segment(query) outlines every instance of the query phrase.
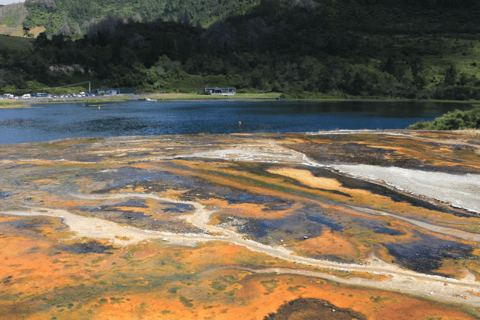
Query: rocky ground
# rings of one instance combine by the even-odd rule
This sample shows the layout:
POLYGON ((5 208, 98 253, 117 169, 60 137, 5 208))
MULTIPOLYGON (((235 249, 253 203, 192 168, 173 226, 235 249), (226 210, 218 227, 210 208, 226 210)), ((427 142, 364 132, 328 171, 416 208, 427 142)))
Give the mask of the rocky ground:
POLYGON ((469 319, 480 316, 480 227, 478 215, 480 211, 480 139, 475 132, 334 131, 305 134, 252 134, 128 137, 72 139, 32 144, 4 145, 0 150, 0 297, 1 319, 150 319, 311 319, 320 314, 325 319, 469 319))

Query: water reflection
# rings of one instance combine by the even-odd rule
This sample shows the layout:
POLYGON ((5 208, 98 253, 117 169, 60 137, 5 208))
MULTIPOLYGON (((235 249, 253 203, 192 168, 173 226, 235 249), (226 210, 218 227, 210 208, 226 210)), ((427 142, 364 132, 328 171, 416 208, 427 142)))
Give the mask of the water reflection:
POLYGON ((378 102, 332 102, 326 103, 258 102, 212 101, 190 102, 161 102, 157 103, 136 101, 104 104, 100 110, 97 106, 80 103, 71 103, 47 105, 40 105, 36 108, 22 109, 0 109, 0 144, 44 141, 72 137, 96 137, 128 135, 194 134, 199 133, 264 132, 303 132, 339 129, 402 129, 420 120, 430 120, 448 111, 456 109, 467 109, 471 106, 467 104, 441 103, 378 102))

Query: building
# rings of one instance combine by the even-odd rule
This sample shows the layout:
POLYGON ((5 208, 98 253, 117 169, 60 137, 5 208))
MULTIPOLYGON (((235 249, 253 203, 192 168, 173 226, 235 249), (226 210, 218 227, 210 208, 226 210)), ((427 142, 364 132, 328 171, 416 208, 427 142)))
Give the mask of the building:
POLYGON ((204 92, 207 92, 211 94, 212 95, 235 95, 236 93, 236 89, 234 88, 220 88, 216 87, 214 88, 204 88, 204 92))
POLYGON ((97 89, 93 92, 98 95, 103 93, 107 95, 127 94, 133 94, 135 93, 135 89, 131 88, 110 88, 106 89, 102 88, 101 89, 97 89))
POLYGON ((100 94, 113 95, 119 94, 119 89, 96 89, 95 92, 95 94, 99 95, 100 94))

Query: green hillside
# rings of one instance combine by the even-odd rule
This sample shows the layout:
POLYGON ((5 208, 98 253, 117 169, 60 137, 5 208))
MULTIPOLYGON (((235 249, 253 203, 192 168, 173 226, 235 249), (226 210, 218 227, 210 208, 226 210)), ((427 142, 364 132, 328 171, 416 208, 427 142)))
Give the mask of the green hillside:
POLYGON ((149 92, 172 91, 190 92, 199 90, 203 86, 233 86, 242 91, 276 91, 292 98, 347 97, 430 99, 457 100, 480 99, 480 25, 476 23, 480 10, 480 3, 467 0, 450 1, 370 0, 262 0, 256 7, 253 2, 236 2, 224 0, 215 2, 187 0, 178 3, 173 0, 162 6, 160 2, 142 0, 104 1, 102 7, 94 0, 77 2, 46 0, 30 0, 25 5, 33 11, 26 19, 35 26, 42 19, 51 21, 45 33, 35 40, 34 49, 23 56, 3 54, 0 66, 5 71, 0 83, 12 92, 14 88, 27 88, 64 85, 89 80, 103 86, 130 87, 149 92), (201 20, 208 24, 216 19, 207 29, 197 25, 201 20), (220 14, 209 16, 209 22, 204 21, 206 11, 220 14), (111 17, 95 20, 98 15, 108 13, 111 17), (229 15, 220 8, 229 8, 229 15), (35 24, 31 17, 40 19, 35 24))
POLYGON ((18 4, 13 4, 6 6, 0 7, 0 25, 6 24, 9 27, 14 27, 21 24, 21 23, 28 13, 24 5, 20 3, 18 4))
POLYGON ((23 36, 23 28, 22 23, 28 14, 26 7, 21 2, 16 4, 12 4, 5 6, 0 7, 0 34, 5 34, 17 36, 23 36))
POLYGON ((49 36, 60 32, 74 36, 85 33, 90 26, 105 18, 111 17, 140 22, 150 22, 160 19, 167 21, 176 21, 192 25, 206 27, 218 20, 234 15, 242 14, 259 4, 260 0, 243 0, 239 1, 225 0, 106 0, 26 0, 25 5, 29 9, 29 14, 22 24, 27 30, 37 26, 44 26, 49 36))
MULTIPOLYGON (((272 0, 264 2, 262 16, 275 16, 291 8, 303 8, 319 18, 316 22, 321 27, 335 27, 338 31, 351 30, 363 31, 369 33, 398 33, 411 34, 434 33, 438 34, 449 33, 475 33, 480 31, 480 25, 476 22, 480 9, 480 2, 471 0, 458 0, 454 1, 440 0, 419 1, 405 0, 272 0)), ((240 16, 248 13, 260 4, 261 0, 97 0, 25 0, 25 6, 29 12, 22 24, 27 30, 37 26, 44 26, 48 36, 61 33, 76 37, 87 32, 88 28, 102 19, 111 17, 140 22, 152 22, 158 19, 165 21, 174 21, 195 26, 209 27, 212 23, 229 17, 240 16)))

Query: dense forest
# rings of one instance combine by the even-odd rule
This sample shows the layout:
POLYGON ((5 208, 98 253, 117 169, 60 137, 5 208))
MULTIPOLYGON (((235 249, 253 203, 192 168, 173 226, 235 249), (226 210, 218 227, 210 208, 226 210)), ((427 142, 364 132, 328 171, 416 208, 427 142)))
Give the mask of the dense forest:
POLYGON ((434 0, 425 1, 397 0, 264 0, 258 3, 254 1, 200 1, 174 0, 161 4, 159 0, 115 1, 28 0, 26 5, 31 11, 24 25, 28 28, 41 23, 34 19, 49 19, 51 28, 37 38, 31 50, 19 53, 0 49, 0 91, 12 92, 19 88, 37 89, 88 80, 98 87, 130 87, 149 92, 172 91, 193 92, 205 86, 233 86, 243 90, 283 92, 286 97, 301 98, 314 98, 319 95, 369 97, 400 97, 414 99, 480 99, 480 79, 477 75, 480 67, 480 49, 478 16, 480 9, 479 1, 463 0, 454 1, 434 0), (230 12, 227 16, 219 17, 218 12, 230 12))

